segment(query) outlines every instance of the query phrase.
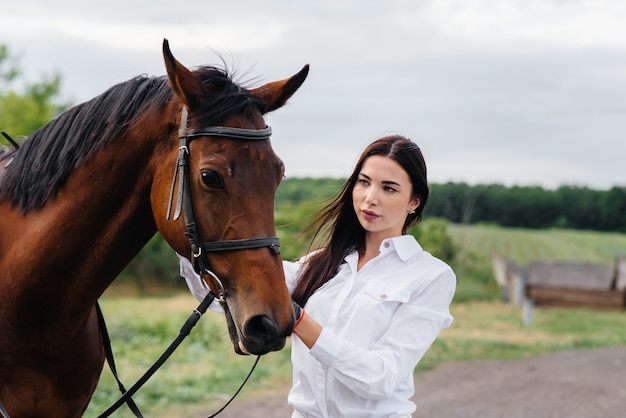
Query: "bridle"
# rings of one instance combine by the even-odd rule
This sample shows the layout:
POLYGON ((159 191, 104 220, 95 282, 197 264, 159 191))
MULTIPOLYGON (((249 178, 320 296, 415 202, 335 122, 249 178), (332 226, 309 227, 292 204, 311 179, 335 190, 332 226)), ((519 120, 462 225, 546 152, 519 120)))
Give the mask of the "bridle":
POLYGON ((186 228, 185 234, 189 239, 191 246, 191 261, 196 273, 209 275, 216 279, 218 286, 222 286, 218 279, 211 271, 205 255, 208 252, 226 251, 269 247, 275 255, 280 254, 280 241, 278 237, 264 237, 204 242, 199 242, 193 210, 189 173, 189 144, 195 139, 211 137, 222 137, 240 140, 262 140, 269 139, 273 130, 268 126, 259 130, 217 126, 213 126, 201 128, 187 128, 188 111, 185 105, 181 111, 181 118, 178 136, 180 142, 178 156, 171 186, 166 218, 169 221, 173 202, 175 185, 178 178, 178 187, 174 220, 178 219, 182 210, 186 228))

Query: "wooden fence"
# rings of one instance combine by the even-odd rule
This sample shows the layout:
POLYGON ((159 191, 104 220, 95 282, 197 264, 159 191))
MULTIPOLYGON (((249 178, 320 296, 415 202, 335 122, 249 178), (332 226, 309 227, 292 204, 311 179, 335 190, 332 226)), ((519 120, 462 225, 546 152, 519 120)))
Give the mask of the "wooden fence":
POLYGON ((496 280, 500 286, 504 300, 517 306, 524 305, 524 322, 528 324, 532 322, 533 306, 542 306, 582 307, 592 309, 601 309, 622 310, 626 309, 626 258, 617 258, 615 264, 601 263, 557 262, 535 261, 523 266, 518 266, 511 261, 495 254, 492 258, 492 264, 496 280))

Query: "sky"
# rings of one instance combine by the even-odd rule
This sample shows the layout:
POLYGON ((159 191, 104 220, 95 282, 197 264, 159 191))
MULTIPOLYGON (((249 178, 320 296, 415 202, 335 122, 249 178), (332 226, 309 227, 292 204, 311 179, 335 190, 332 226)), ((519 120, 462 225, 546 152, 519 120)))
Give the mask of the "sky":
POLYGON ((208 0, 124 0, 93 1, 89 0, 2 0, 0 7, 0 40, 18 60, 24 79, 34 83, 57 73, 62 77, 62 96, 76 104, 93 98, 111 86, 140 74, 165 75, 161 46, 166 37, 176 58, 188 67, 225 63, 237 73, 235 79, 251 87, 289 77, 310 63, 310 75, 286 106, 265 117, 273 130, 272 145, 286 165, 286 177, 348 177, 361 151, 373 140, 389 134, 403 134, 419 144, 426 158, 429 182, 492 183, 553 188, 563 185, 606 189, 626 183, 626 2, 599 0, 239 0, 217 2, 208 0))

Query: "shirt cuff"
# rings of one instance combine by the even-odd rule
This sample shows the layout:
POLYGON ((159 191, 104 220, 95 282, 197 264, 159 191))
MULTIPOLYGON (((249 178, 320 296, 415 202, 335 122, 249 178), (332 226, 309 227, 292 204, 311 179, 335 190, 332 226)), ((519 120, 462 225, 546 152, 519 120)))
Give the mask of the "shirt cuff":
POLYGON ((311 354, 326 367, 330 367, 339 356, 344 342, 334 334, 322 327, 322 331, 310 351, 311 354))
MULTIPOLYGON (((179 259, 180 269, 180 274, 184 279, 192 295, 200 302, 202 302, 209 292, 209 289, 200 276, 196 274, 189 260, 178 254, 179 259)), ((221 305, 216 299, 209 306, 210 310, 220 313, 224 313, 224 310, 221 305)))

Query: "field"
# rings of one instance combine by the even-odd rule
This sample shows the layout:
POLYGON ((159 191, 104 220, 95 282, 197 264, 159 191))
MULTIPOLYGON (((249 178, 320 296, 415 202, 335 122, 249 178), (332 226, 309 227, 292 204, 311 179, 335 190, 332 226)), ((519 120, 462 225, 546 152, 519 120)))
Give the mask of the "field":
MULTIPOLYGON (((456 301, 451 309, 455 319, 453 326, 443 332, 417 368, 417 374, 441 363, 457 360, 518 359, 545 353, 570 349, 626 345, 626 315, 622 312, 597 312, 567 309, 536 309, 532 326, 523 326, 521 310, 496 301, 456 301)), ((233 394, 253 363, 254 358, 234 356, 221 315, 208 312, 201 320, 191 334, 160 371, 133 397, 147 417, 205 416, 219 407, 233 394)), ((198 303, 190 295, 182 293, 161 297, 123 297, 113 288, 100 300, 109 327, 119 373, 127 388, 152 364, 178 334, 180 327, 198 303)), ((592 233, 560 230, 540 231, 512 230, 488 226, 468 226, 450 225, 448 231, 464 254, 472 253, 487 271, 490 253, 496 251, 522 264, 534 258, 598 261, 611 261, 615 255, 626 253, 626 235, 592 233)), ((244 399, 257 391, 289 385, 291 368, 288 347, 280 352, 263 356, 250 381, 238 399, 244 399)), ((96 417, 120 396, 110 371, 105 364, 101 381, 85 417, 96 417)), ((114 417, 132 417, 125 406, 114 417)), ((459 282, 468 280, 460 275, 459 282)))
POLYGON ((476 226, 450 224, 448 230, 455 243, 462 249, 473 252, 482 260, 487 262, 492 253, 497 253, 510 259, 521 265, 525 264, 532 260, 564 261, 607 262, 612 263, 616 256, 626 256, 626 234, 586 231, 564 230, 555 229, 545 230, 516 229, 485 225, 476 226))

